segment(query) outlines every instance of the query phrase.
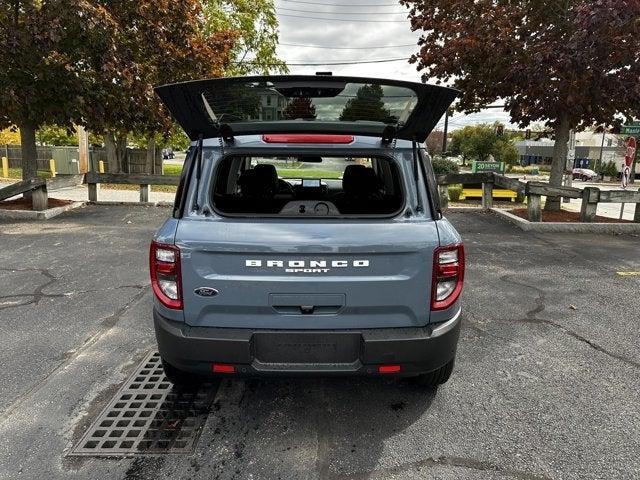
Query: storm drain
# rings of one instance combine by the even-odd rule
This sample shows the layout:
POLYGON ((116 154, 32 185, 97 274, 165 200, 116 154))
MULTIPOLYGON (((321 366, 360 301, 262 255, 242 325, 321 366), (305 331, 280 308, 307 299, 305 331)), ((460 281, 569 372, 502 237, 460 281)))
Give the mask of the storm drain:
POLYGON ((159 353, 151 353, 146 357, 73 449, 69 455, 90 456, 127 456, 140 454, 189 453, 193 451, 203 425, 210 411, 217 388, 210 384, 205 384, 199 388, 188 390, 176 388, 165 378, 159 353))

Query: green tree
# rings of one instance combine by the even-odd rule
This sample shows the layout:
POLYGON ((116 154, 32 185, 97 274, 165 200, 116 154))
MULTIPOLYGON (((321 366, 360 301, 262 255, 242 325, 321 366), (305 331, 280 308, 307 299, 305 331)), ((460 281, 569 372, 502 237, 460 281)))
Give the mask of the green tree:
POLYGON ((346 103, 340 115, 339 119, 343 121, 355 121, 360 120, 373 121, 377 121, 385 123, 395 123, 396 119, 391 115, 389 110, 386 108, 382 99, 384 95, 383 88, 379 85, 364 85, 358 89, 354 98, 350 98, 346 103))
POLYGON ((273 0, 202 0, 202 6, 204 18, 203 32, 206 37, 221 31, 230 30, 237 32, 239 36, 231 51, 231 57, 236 63, 229 64, 226 74, 231 75, 245 75, 251 73, 265 74, 274 73, 287 73, 288 69, 285 63, 277 57, 276 49, 278 44, 278 29, 279 25, 273 0))
POLYGON ((44 124, 56 124, 63 128, 72 128, 74 123, 82 123, 83 119, 95 113, 99 106, 96 100, 96 84, 99 76, 117 72, 111 36, 116 27, 108 13, 94 3, 82 0, 15 0, 0 2, 0 101, 0 128, 15 124, 19 129, 22 154, 22 174, 24 179, 34 178, 37 172, 36 153, 36 131, 44 124))
POLYGON ((316 119, 316 110, 311 98, 305 97, 298 97, 289 102, 283 111, 283 115, 284 119, 316 119))
MULTIPOLYGON (((638 59, 638 39, 640 35, 640 2, 636 0, 525 0, 516 2, 504 0, 477 0, 471 3, 467 0, 400 0, 408 7, 412 30, 421 32, 419 52, 411 58, 426 80, 433 77, 451 83, 462 91, 458 106, 460 110, 471 112, 502 98, 513 121, 523 127, 540 120, 556 132, 550 185, 561 185, 567 154, 567 145, 571 128, 578 130, 595 125, 619 124, 621 117, 640 117, 640 63, 638 59)), ((559 198, 548 198, 545 207, 548 211, 560 209, 559 198)))
POLYGON ((73 145, 78 146, 78 137, 75 130, 54 125, 44 125, 37 130, 36 135, 36 139, 38 143, 46 145, 58 146, 73 145))

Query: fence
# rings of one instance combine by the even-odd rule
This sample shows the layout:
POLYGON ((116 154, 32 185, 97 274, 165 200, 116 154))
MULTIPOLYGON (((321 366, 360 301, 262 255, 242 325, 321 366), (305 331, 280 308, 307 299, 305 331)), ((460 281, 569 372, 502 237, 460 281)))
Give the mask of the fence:
POLYGON ((532 222, 540 222, 542 217, 542 197, 559 197, 581 199, 580 221, 589 223, 594 221, 596 214, 598 203, 631 203, 635 204, 634 222, 640 223, 640 191, 621 190, 609 191, 602 191, 596 187, 586 187, 582 189, 571 187, 556 187, 540 182, 523 182, 519 180, 491 172, 484 173, 463 173, 442 175, 437 177, 437 182, 440 187, 443 198, 448 199, 448 185, 457 184, 482 184, 482 208, 489 209, 493 207, 493 186, 513 191, 527 197, 528 220, 532 222))
MULTIPOLYGON (((155 166, 147 166, 147 149, 127 148, 122 164, 122 170, 127 173, 162 173, 162 156, 160 148, 156 149, 156 155, 154 160, 155 166)), ((65 147, 37 146, 37 166, 38 170, 49 170, 49 160, 55 157, 54 150, 75 149, 77 152, 77 147, 65 147)), ((6 157, 9 162, 9 168, 22 168, 22 157, 20 145, 0 145, 0 157, 6 157)), ((91 171, 99 171, 98 165, 100 160, 104 162, 105 170, 109 173, 106 151, 104 147, 91 147, 90 152, 91 171)))

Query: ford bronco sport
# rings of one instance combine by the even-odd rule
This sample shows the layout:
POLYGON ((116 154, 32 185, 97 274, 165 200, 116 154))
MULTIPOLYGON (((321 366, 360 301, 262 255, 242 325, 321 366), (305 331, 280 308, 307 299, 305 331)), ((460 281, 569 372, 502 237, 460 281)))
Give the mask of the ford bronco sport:
POLYGON ((429 157, 421 145, 458 93, 450 88, 392 80, 318 75, 227 78, 165 85, 155 90, 192 141, 179 181, 173 213, 156 234, 150 248, 150 270, 154 299, 153 314, 157 341, 167 377, 176 384, 191 383, 207 376, 321 374, 414 377, 427 387, 446 382, 453 368, 460 326, 460 297, 464 273, 464 250, 459 235, 441 213, 436 182, 429 157))

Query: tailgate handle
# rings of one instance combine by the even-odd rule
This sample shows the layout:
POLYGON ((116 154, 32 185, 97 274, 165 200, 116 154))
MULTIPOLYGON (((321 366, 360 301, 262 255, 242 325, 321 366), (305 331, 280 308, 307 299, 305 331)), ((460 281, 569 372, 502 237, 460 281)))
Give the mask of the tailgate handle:
POLYGON ((269 294, 269 300, 270 306, 277 312, 281 314, 291 315, 334 314, 339 312, 345 305, 345 294, 269 294))

